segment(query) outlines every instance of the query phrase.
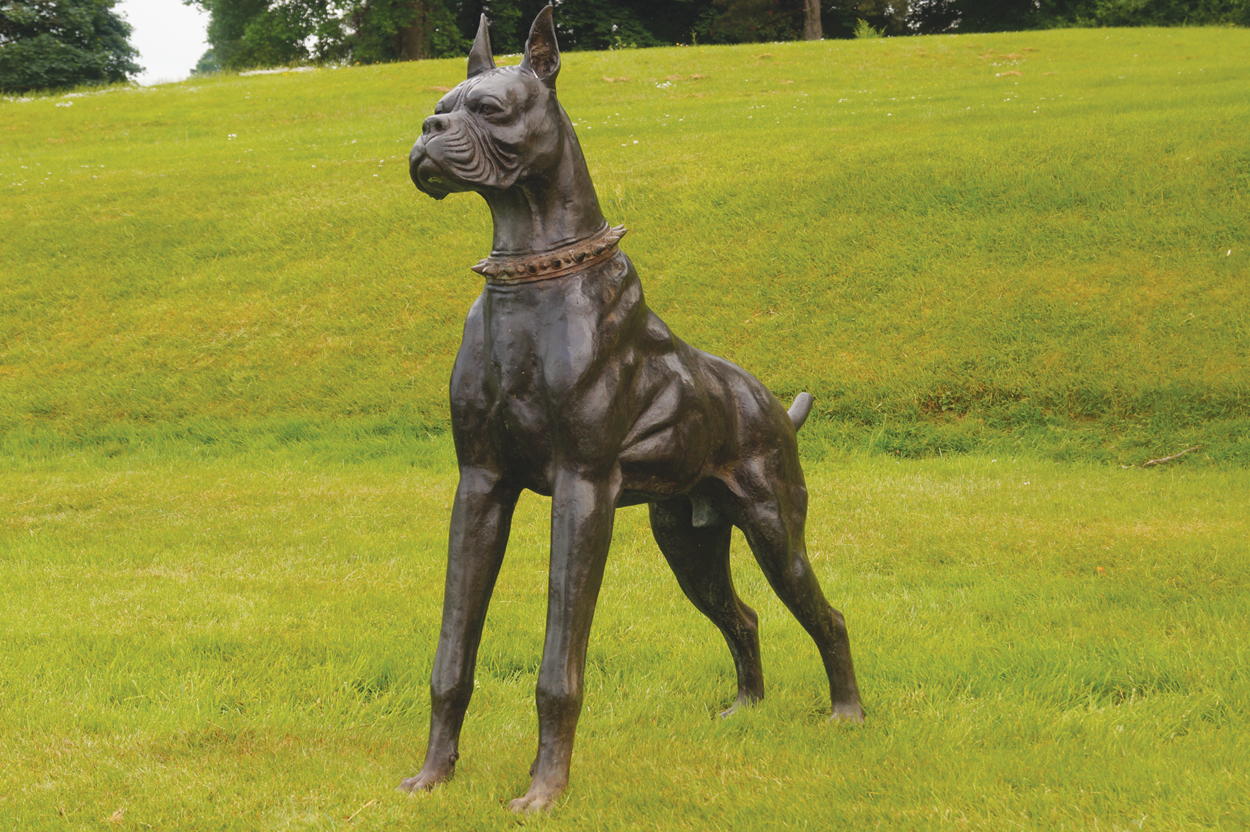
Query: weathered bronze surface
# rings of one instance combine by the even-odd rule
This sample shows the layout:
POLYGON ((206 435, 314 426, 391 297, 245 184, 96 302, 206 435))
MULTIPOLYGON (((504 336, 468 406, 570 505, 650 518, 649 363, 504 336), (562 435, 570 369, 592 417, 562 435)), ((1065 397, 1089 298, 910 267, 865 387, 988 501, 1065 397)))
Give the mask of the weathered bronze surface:
POLYGON ((807 497, 795 436, 813 404, 802 392, 788 412, 752 374, 680 341, 646 305, 637 272, 617 244, 625 229, 606 224, 571 122, 556 99, 555 84, 561 63, 549 6, 534 21, 521 65, 495 68, 484 15, 468 63, 468 79, 440 100, 410 155, 410 173, 418 189, 438 200, 453 192, 474 191, 485 197, 493 216, 492 255, 473 268, 486 277, 485 289, 469 311, 449 390, 460 479, 452 511, 443 618, 431 679, 431 729, 423 768, 399 787, 407 792, 431 788, 453 775, 462 723, 473 690, 476 656, 488 605, 505 550, 514 506, 524 488, 552 498, 549 587, 545 642, 537 686, 538 750, 528 791, 510 804, 515 812, 548 808, 567 785, 576 725, 581 711, 587 643, 618 506, 649 503, 653 535, 687 596, 722 631, 736 665, 738 691, 732 710, 764 697, 756 613, 736 596, 730 572, 730 529, 739 527, 772 587, 815 641, 829 680, 833 719, 863 720, 843 617, 827 603, 805 554, 804 531, 807 497))

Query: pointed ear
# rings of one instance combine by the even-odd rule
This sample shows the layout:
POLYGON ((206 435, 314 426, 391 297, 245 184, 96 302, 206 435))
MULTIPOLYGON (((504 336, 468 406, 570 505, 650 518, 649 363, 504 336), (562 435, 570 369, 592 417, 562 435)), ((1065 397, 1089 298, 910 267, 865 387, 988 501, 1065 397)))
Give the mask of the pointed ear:
POLYGON ((475 41, 468 57, 467 70, 467 77, 470 78, 496 68, 492 55, 486 15, 482 13, 475 41))
POLYGON ((526 45, 525 54, 520 66, 533 72, 536 76, 550 87, 554 87, 556 78, 560 68, 560 57, 553 20, 553 8, 549 5, 541 10, 533 22, 526 45))

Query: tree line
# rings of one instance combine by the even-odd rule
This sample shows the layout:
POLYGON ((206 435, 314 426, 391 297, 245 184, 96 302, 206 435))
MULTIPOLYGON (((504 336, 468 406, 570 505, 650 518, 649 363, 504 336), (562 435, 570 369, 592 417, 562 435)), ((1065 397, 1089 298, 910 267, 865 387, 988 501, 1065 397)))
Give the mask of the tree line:
MULTIPOLYGON (((953 32, 985 32, 1080 26, 1250 25, 1250 0, 704 0, 557 0, 557 29, 563 50, 595 50, 681 44, 712 44, 851 37, 868 33, 901 36, 953 32)), ((490 19, 492 43, 498 53, 521 53, 531 20, 548 0, 183 0, 209 12, 208 51, 197 65, 197 73, 309 62, 370 63, 467 55, 481 13, 490 19)), ((116 0, 0 0, 0 90, 12 92, 121 81, 141 71, 129 42, 130 26, 113 11, 116 0)))
POLYGON ((134 61, 137 51, 128 43, 132 28, 113 11, 114 0, 0 0, 0 91, 11 92, 64 88, 86 84, 125 81, 142 70, 134 61))
MULTIPOLYGON (((587 50, 699 43, 711 44, 851 37, 866 31, 895 36, 956 32, 988 32, 1078 26, 1250 25, 1250 0, 823 0, 557 0, 556 22, 562 50, 587 50)), ((548 0, 206 0, 192 0, 210 12, 209 50, 201 70, 312 61, 376 62, 467 55, 481 13, 490 19, 492 44, 501 53, 521 52, 531 20, 548 0)))

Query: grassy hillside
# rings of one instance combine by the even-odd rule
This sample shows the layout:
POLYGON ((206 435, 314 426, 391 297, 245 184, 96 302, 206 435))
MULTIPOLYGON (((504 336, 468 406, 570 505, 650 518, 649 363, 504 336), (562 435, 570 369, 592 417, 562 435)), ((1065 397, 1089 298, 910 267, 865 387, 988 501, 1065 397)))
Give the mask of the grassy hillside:
MULTIPOLYGON (((1240 29, 1102 30, 566 54, 559 95, 578 127, 608 218, 631 228, 623 246, 638 265, 651 305, 687 340, 748 367, 782 397, 807 388, 819 401, 808 446, 924 454, 1016 445, 1049 454, 1135 462, 1202 444, 1201 459, 1250 462, 1250 163, 1249 32, 1240 29)), ((481 282, 466 268, 489 250, 489 214, 472 194, 435 203, 408 182, 405 155, 438 96, 464 76, 461 60, 245 77, 227 76, 150 88, 0 102, 0 429, 9 452, 41 447, 166 445, 273 446, 300 440, 386 449, 446 425, 445 388, 463 317, 481 282)))

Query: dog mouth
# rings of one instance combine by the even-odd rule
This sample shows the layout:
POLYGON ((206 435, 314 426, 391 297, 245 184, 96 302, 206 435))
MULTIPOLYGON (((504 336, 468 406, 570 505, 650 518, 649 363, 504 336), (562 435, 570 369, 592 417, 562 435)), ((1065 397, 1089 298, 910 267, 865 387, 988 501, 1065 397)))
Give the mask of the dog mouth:
POLYGON ((410 177, 418 190, 436 199, 441 200, 451 193, 462 189, 450 180, 438 164, 426 152, 424 137, 416 142, 410 154, 410 177))
POLYGON ((436 172, 431 172, 418 168, 413 177, 413 181, 419 190, 439 201, 454 191, 453 187, 436 172))

